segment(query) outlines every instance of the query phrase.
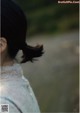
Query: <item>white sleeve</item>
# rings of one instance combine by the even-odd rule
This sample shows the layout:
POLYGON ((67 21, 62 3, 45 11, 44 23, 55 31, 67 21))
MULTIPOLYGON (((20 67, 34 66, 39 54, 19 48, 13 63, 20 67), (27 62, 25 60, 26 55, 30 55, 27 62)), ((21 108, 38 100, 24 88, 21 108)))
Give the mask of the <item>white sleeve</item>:
POLYGON ((12 100, 6 97, 0 97, 0 112, 4 112, 15 113, 23 113, 16 103, 12 100), (7 104, 7 109, 5 109, 3 108, 5 104, 6 106, 7 104), (7 111, 6 112, 6 110, 7 110, 7 111))

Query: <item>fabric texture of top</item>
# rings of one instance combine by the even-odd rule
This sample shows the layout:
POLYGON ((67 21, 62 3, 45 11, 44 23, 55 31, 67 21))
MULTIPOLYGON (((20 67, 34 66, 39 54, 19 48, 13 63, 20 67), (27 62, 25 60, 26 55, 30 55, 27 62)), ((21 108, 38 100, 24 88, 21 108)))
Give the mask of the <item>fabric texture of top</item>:
POLYGON ((6 66, 0 67, 0 102, 1 106, 3 104, 8 104, 9 106, 9 113, 40 113, 40 110, 36 99, 32 89, 28 80, 24 77, 22 68, 19 63, 15 63, 11 66, 6 66))

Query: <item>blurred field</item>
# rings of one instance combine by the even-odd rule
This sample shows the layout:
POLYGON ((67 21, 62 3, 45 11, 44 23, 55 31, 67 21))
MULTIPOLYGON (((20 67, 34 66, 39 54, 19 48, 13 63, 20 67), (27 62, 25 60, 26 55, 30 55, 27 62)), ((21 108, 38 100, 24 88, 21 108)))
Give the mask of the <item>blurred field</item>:
POLYGON ((28 44, 34 45, 40 43, 44 45, 44 49, 45 53, 39 60, 39 61, 32 64, 33 63, 27 62, 28 63, 22 65, 24 72, 24 74, 28 80, 29 80, 37 98, 41 111, 41 112, 64 113, 70 112, 74 113, 78 112, 79 98, 79 50, 78 52, 79 46, 79 5, 77 4, 58 4, 56 0, 27 0, 13 0, 15 1, 21 6, 25 13, 27 18, 28 29, 27 34, 27 40, 28 44))
POLYGON ((79 76, 78 57, 78 32, 74 32, 74 33, 67 34, 53 38, 55 36, 45 36, 47 39, 43 38, 44 36, 40 37, 33 38, 33 40, 29 40, 27 41, 31 43, 29 44, 37 44, 33 42, 40 42, 44 44, 45 52, 45 53, 42 58, 40 58, 38 62, 33 63, 33 64, 29 62, 23 65, 24 74, 30 82, 33 88, 37 98, 42 112, 61 112, 65 113, 69 112, 78 111, 78 94, 79 76), (49 37, 51 38, 48 38, 49 37))

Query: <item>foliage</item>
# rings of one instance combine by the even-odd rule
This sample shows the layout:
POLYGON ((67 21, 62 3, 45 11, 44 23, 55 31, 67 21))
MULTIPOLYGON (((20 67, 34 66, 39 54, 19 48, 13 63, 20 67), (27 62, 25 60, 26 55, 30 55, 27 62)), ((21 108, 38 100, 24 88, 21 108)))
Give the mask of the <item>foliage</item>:
POLYGON ((30 1, 22 0, 16 0, 20 6, 21 6, 25 13, 27 17, 28 25, 28 35, 32 35, 41 34, 61 33, 76 29, 80 28, 79 27, 79 5, 77 4, 59 4, 55 1, 57 0, 52 1, 54 0, 28 0, 30 1))

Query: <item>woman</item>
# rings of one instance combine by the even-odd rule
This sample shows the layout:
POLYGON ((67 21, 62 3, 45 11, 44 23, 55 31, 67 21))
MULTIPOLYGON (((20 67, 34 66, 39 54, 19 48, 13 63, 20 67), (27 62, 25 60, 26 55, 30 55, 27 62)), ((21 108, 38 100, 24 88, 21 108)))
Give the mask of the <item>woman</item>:
MULTIPOLYGON (((36 99, 32 89, 27 79, 24 77, 22 69, 20 65, 15 58, 19 50, 22 50, 23 54, 21 63, 26 63, 27 61, 31 61, 32 63, 35 59, 34 58, 42 56, 43 52, 43 47, 42 45, 38 45, 34 47, 31 46, 26 43, 26 37, 27 23, 26 18, 23 12, 19 6, 11 0, 1 0, 1 28, 0 45, 0 67, 1 71, 0 76, 0 105, 2 105, 4 106, 1 106, 1 110, 6 110, 6 105, 8 105, 8 107, 9 113, 40 113, 39 107, 36 99)), ((2 111, 1 111, 1 113, 4 112, 2 111)))

